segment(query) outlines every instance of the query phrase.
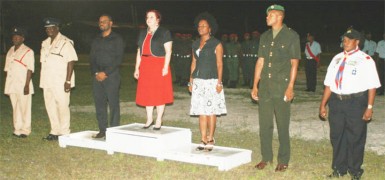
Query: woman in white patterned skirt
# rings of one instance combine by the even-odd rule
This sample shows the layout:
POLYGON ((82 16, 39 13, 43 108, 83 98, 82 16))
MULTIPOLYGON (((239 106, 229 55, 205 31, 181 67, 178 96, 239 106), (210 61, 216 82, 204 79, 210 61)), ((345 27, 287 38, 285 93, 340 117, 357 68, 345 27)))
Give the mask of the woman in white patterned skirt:
POLYGON ((197 150, 202 150, 211 151, 215 145, 214 132, 215 132, 217 116, 219 116, 227 113, 222 82, 222 64, 223 48, 221 42, 211 35, 217 31, 218 26, 215 18, 209 13, 205 12, 200 14, 196 17, 194 22, 200 36, 198 40, 194 41, 192 45, 193 57, 191 67, 191 73, 189 85, 189 90, 192 94, 191 103, 190 115, 199 115, 199 123, 201 135, 201 143, 197 148, 197 150))

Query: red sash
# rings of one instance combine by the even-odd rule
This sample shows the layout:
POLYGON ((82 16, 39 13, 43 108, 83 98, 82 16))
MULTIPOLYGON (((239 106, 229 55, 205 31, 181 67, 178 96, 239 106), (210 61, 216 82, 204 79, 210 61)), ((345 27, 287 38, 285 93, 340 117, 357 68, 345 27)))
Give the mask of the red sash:
POLYGON ((306 49, 311 57, 316 60, 317 64, 319 62, 319 58, 313 54, 310 48, 308 43, 306 43, 306 49))
POLYGON ((15 61, 26 67, 28 66, 22 62, 22 61, 25 56, 30 50, 29 48, 23 56, 22 56, 20 60, 14 59, 14 61, 15 61))

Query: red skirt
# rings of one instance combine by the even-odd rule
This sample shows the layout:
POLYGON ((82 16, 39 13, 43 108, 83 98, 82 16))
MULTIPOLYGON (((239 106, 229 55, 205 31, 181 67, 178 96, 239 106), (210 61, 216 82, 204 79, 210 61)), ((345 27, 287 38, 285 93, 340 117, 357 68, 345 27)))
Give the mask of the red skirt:
POLYGON ((173 92, 171 70, 169 66, 168 75, 162 76, 162 70, 164 65, 165 59, 163 56, 162 58, 150 56, 149 57, 141 56, 141 61, 139 69, 139 75, 137 88, 136 99, 136 104, 143 106, 156 106, 173 103, 174 98, 173 97, 173 92))

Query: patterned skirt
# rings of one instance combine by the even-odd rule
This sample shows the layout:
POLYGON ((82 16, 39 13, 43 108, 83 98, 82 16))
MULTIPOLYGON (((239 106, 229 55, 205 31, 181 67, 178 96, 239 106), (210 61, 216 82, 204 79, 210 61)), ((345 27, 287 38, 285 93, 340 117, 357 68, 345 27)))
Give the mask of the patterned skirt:
POLYGON ((226 114, 227 112, 224 94, 224 90, 223 90, 219 93, 217 93, 216 88, 218 80, 216 79, 199 79, 195 78, 197 79, 193 79, 191 103, 190 115, 219 115, 226 114))

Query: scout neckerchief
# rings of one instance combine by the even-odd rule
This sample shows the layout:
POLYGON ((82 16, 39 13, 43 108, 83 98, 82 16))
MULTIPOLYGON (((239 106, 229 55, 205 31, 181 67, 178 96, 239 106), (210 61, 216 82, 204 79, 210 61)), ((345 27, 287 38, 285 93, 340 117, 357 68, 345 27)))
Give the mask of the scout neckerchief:
POLYGON ((342 84, 343 73, 345 65, 346 60, 349 56, 353 54, 359 50, 357 46, 357 48, 355 50, 349 53, 348 54, 345 50, 344 53, 344 58, 339 68, 336 76, 335 81, 337 88, 342 89, 341 83, 342 84))
POLYGON ((316 60, 317 64, 319 62, 319 58, 313 54, 310 48, 309 43, 306 43, 306 49, 309 54, 312 58, 316 60))

